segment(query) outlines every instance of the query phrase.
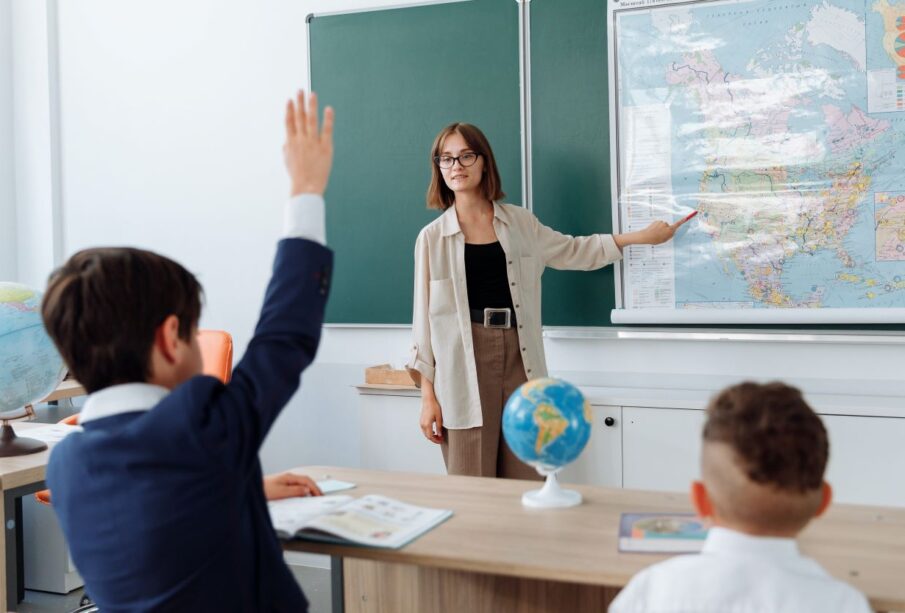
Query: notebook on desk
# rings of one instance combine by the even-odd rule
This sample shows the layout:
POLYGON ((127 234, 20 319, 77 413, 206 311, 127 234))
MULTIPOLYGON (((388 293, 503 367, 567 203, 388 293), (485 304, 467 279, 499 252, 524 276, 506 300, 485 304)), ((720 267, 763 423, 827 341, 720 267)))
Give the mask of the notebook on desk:
POLYGON ((416 506, 378 495, 368 495, 357 499, 343 495, 324 496, 286 499, 268 503, 272 522, 278 536, 283 539, 301 539, 384 548, 397 549, 402 547, 437 526, 452 515, 452 511, 416 506))
POLYGON ((708 530, 702 521, 694 514, 627 513, 621 515, 619 539, 619 552, 667 553, 691 553, 700 552, 707 536, 708 530))

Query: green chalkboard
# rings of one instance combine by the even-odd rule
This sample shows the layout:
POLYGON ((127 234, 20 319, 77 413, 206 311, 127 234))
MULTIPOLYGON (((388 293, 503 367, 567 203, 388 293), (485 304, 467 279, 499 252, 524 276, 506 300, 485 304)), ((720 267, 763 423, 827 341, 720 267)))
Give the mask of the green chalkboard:
MULTIPOLYGON (((581 235, 612 232, 609 148, 607 76, 606 3, 602 0, 538 0, 531 3, 531 69, 533 210, 542 223, 567 234, 581 235)), ((601 326, 610 324, 610 311, 615 305, 614 268, 610 266, 595 272, 556 271, 549 269, 543 274, 543 325, 601 326)))
POLYGON ((457 120, 476 124, 486 132, 496 155, 508 202, 521 203, 520 109, 519 100, 518 6, 514 0, 472 0, 465 2, 314 17, 309 19, 311 82, 322 103, 334 106, 336 113, 334 169, 327 192, 327 241, 335 253, 335 270, 326 319, 330 323, 410 323, 412 314, 413 250, 418 231, 439 214, 426 208, 425 196, 430 176, 429 146, 442 127, 457 120))

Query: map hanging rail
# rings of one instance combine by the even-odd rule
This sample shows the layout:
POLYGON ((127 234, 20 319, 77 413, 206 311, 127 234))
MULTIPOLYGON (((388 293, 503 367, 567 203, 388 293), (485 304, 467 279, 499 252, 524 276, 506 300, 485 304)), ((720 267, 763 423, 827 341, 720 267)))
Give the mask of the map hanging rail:
POLYGON ((896 324, 905 323, 905 308, 748 308, 743 309, 695 308, 693 309, 612 309, 611 314, 612 324, 656 324, 660 323, 675 324, 768 324, 774 325, 795 324, 896 324))

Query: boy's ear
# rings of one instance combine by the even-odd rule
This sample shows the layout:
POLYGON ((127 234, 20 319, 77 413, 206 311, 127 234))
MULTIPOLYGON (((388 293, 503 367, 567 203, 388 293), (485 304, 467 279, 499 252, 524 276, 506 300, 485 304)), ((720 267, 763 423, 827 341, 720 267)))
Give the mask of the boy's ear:
POLYGON ((819 507, 814 516, 815 517, 821 516, 828 508, 832 502, 833 492, 831 485, 825 481, 822 487, 822 499, 819 507))
POLYGON ((179 321, 177 315, 170 315, 161 323, 155 331, 154 346, 163 359, 170 364, 174 363, 176 359, 179 337, 179 321))
POLYGON ((692 503, 698 515, 703 518, 714 517, 713 506, 708 494, 705 484, 701 481, 692 481, 690 496, 692 503))

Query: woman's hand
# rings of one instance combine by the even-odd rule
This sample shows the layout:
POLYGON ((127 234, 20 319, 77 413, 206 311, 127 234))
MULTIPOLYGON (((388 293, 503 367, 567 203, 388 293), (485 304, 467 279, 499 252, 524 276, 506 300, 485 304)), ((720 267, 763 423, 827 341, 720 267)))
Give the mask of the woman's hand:
POLYGON ((662 221, 655 221, 642 230, 613 236, 617 246, 620 250, 629 245, 636 244, 658 245, 666 242, 672 239, 679 228, 694 216, 688 216, 672 224, 662 221))
POLYGON ((265 476, 263 482, 264 486, 265 498, 269 501, 279 500, 291 497, 320 496, 323 494, 314 480, 307 476, 294 474, 290 472, 265 476))
POLYGON ((426 438, 433 443, 440 444, 443 439, 443 424, 441 408, 434 394, 432 382, 423 377, 422 382, 422 408, 420 420, 420 426, 423 433, 426 438))

